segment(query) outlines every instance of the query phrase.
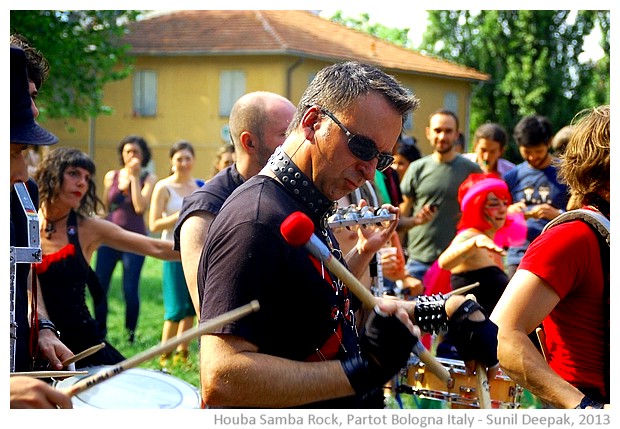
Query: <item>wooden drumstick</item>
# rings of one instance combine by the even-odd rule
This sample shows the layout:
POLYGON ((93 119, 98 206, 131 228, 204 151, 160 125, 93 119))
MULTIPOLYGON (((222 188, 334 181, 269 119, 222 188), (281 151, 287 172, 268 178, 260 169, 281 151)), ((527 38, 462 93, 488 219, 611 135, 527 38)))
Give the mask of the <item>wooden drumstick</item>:
POLYGON ((491 409, 492 407, 490 393, 490 387, 486 372, 485 366, 481 362, 476 362, 476 373, 478 392, 478 398, 481 409, 491 409))
POLYGON ((541 347, 541 352, 544 358, 547 363, 549 360, 549 352, 546 343, 546 336, 544 331, 540 326, 535 329, 537 338, 541 347))
POLYGON ((88 371, 66 371, 58 370, 54 371, 52 370, 50 371, 34 371, 18 372, 14 372, 10 373, 10 377, 17 376, 26 376, 36 378, 65 378, 79 375, 83 375, 88 374, 88 371))
POLYGON ((451 388, 454 381, 450 373, 430 352, 422 343, 421 341, 418 341, 414 347, 414 352, 430 371, 440 379, 445 384, 447 388, 451 388))
POLYGON ((481 284, 479 282, 475 282, 475 283, 458 288, 450 292, 443 295, 446 299, 447 301, 447 298, 453 295, 461 295, 476 287, 477 287, 481 284))
POLYGON ((87 349, 63 361, 62 362, 63 367, 67 367, 67 366, 95 353, 105 347, 105 343, 103 342, 87 349))
POLYGON ((176 348, 179 344, 184 343, 195 338, 213 331, 227 324, 237 320, 259 309, 259 302, 255 300, 248 304, 244 305, 198 325, 167 341, 144 351, 119 363, 81 380, 76 383, 72 386, 61 390, 69 396, 74 396, 128 369, 132 368, 161 354, 169 352, 176 348))
MULTIPOLYGON (((365 308, 370 309, 375 309, 379 301, 341 262, 334 258, 329 250, 314 233, 314 225, 308 216, 301 212, 295 212, 286 218, 281 226, 281 232, 286 241, 293 246, 298 247, 303 246, 314 256, 325 264, 329 270, 337 276, 351 291, 362 303, 365 308)), ((423 363, 442 381, 449 383, 451 376, 448 370, 427 350, 419 340, 415 352, 423 363)))

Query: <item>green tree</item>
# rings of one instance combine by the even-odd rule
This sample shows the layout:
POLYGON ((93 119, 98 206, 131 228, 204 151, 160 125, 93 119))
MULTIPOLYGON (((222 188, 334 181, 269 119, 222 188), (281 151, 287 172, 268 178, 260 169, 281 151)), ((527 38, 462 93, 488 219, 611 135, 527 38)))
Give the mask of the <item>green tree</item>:
POLYGON ((329 20, 366 33, 376 37, 404 47, 411 48, 411 42, 408 37, 409 28, 399 29, 385 26, 379 23, 371 24, 369 22, 369 14, 365 13, 359 14, 358 17, 344 17, 341 11, 337 11, 329 20))
POLYGON ((583 86, 583 96, 582 101, 583 107, 595 106, 610 103, 610 28, 609 11, 596 11, 596 21, 601 32, 601 38, 600 45, 605 55, 599 60, 595 62, 589 60, 583 66, 581 82, 583 86))
MULTIPOLYGON (((421 51, 489 73, 493 80, 475 87, 472 99, 471 129, 475 130, 480 124, 489 121, 502 123, 510 132, 521 117, 535 113, 546 115, 557 129, 569 123, 573 116, 582 108, 609 102, 609 11, 578 11, 573 23, 569 21, 569 11, 535 10, 481 11, 477 14, 469 11, 454 10, 450 11, 429 11, 429 25, 423 37, 421 51), (578 57, 583 51, 584 37, 590 34, 597 21, 602 30, 605 57, 596 63, 580 63, 578 57)), ((513 146, 508 156, 514 160, 520 160, 513 146)))
POLYGON ((127 55, 129 47, 118 42, 126 30, 125 25, 140 16, 140 11, 119 11, 107 10, 85 11, 19 10, 11 10, 10 15, 11 33, 18 33, 26 37, 46 58, 50 65, 50 74, 41 91, 37 101, 41 108, 42 117, 85 119, 110 112, 110 107, 103 105, 103 88, 106 83, 126 78, 131 72, 132 58, 127 55))

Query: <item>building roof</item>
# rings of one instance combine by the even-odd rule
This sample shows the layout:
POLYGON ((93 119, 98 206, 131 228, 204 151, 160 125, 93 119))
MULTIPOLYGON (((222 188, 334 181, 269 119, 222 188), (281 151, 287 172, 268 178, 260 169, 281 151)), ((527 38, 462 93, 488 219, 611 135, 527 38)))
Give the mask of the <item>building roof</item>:
POLYGON ((132 45, 131 54, 138 56, 180 56, 235 55, 289 55, 329 61, 355 60, 370 63, 383 68, 408 73, 486 82, 491 76, 474 69, 443 60, 426 56, 418 52, 395 45, 370 35, 327 20, 309 11, 292 10, 183 10, 154 15, 133 23, 129 27, 130 31, 122 40, 132 45))

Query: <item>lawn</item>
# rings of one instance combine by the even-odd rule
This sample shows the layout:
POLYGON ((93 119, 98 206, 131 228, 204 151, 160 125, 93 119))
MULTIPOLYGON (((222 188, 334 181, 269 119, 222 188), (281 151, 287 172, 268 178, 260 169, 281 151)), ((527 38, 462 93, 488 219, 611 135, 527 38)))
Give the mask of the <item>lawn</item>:
MULTIPOLYGON (((122 265, 118 264, 114 273, 110 287, 109 296, 108 333, 107 340, 127 358, 131 357, 160 343, 163 324, 163 306, 161 281, 162 277, 162 261, 147 256, 142 270, 140 286, 140 312, 135 340, 133 344, 128 342, 124 328, 125 308, 121 285, 122 265)), ((190 345, 190 352, 189 361, 183 366, 169 364, 168 373, 199 388, 199 370, 198 343, 195 339, 190 345)), ((158 357, 140 365, 140 367, 161 370, 158 357)), ((91 314, 95 314, 92 308, 92 300, 88 296, 91 314)), ((93 260, 93 267, 96 260, 96 254, 93 260)))

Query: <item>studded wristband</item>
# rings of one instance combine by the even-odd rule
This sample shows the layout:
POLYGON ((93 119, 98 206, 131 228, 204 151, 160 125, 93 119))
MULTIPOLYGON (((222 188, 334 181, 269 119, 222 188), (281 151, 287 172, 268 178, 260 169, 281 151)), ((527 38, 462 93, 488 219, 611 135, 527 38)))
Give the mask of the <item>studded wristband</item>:
POLYGON ((57 329, 55 325, 51 320, 47 319, 39 319, 38 324, 38 330, 48 329, 52 331, 56 336, 58 338, 60 338, 60 333, 57 329))
POLYGON ((427 296, 423 295, 418 297, 415 306, 415 319, 416 323, 424 332, 433 333, 438 333, 447 330, 448 319, 445 310, 445 297, 441 294, 427 296))

